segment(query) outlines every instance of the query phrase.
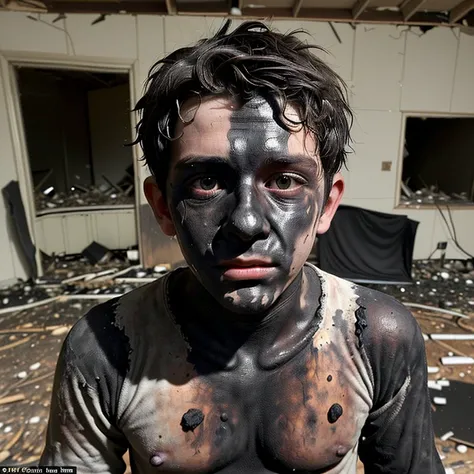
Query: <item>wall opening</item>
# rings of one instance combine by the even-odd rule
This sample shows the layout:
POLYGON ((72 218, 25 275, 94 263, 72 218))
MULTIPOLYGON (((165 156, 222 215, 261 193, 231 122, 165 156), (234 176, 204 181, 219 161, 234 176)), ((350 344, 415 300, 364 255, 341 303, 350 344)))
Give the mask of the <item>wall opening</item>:
POLYGON ((425 206, 442 204, 447 204, 459 206, 474 206, 474 117, 435 117, 431 116, 421 117, 407 116, 405 126, 405 143, 403 157, 403 166, 401 182, 400 205, 405 206, 425 206))
POLYGON ((63 254, 72 255, 81 254, 91 243, 96 242, 110 250, 136 248, 137 244, 133 147, 127 146, 133 139, 131 118, 130 85, 129 73, 124 71, 108 72, 28 65, 14 65, 23 128, 35 208, 35 245, 39 249, 43 268, 48 266, 49 257, 63 254))
POLYGON ((36 214, 59 212, 64 209, 98 206, 134 205, 134 178, 132 149, 123 145, 130 142, 132 137, 130 114, 129 76, 125 73, 108 73, 77 70, 16 66, 15 70, 20 98, 20 103, 34 193, 36 214))

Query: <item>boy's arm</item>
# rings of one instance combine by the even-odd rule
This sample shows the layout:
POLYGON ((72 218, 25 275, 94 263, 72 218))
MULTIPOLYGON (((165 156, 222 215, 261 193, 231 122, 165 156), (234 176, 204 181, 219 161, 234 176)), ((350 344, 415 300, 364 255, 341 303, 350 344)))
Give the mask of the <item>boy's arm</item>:
POLYGON ((363 429, 359 447, 359 455, 364 464, 366 473, 371 474, 393 473, 430 474, 440 474, 445 472, 435 446, 431 417, 431 404, 427 384, 427 371, 424 340, 420 329, 415 319, 403 306, 390 298, 377 296, 371 302, 369 297, 366 303, 361 303, 367 310, 367 335, 364 349, 370 363, 374 379, 374 405, 363 429))
MULTIPOLYGON (((98 324, 89 325, 91 313, 100 312, 95 309, 74 326, 63 344, 56 368, 52 395, 51 408, 46 438, 46 445, 40 460, 40 465, 63 466, 77 467, 78 474, 87 473, 124 473, 126 467, 122 458, 127 448, 127 441, 116 425, 112 409, 115 405, 113 399, 119 390, 117 373, 111 364, 107 364, 106 353, 111 351, 101 347, 102 336, 94 332, 94 326, 100 330, 98 324)), ((103 314, 96 315, 102 326, 110 330, 109 338, 114 336, 114 331, 109 324, 104 324, 103 314)))

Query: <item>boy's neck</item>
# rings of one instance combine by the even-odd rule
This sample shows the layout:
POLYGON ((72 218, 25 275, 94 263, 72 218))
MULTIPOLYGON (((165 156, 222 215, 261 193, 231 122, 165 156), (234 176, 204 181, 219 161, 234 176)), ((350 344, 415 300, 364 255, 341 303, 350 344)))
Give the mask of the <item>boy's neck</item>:
POLYGON ((181 270, 174 275, 170 283, 170 308, 185 337, 192 348, 191 355, 194 363, 198 366, 201 358, 208 360, 203 365, 205 371, 210 370, 209 363, 213 361, 231 371, 236 362, 237 352, 244 352, 255 358, 262 367, 269 369, 277 366, 294 356, 315 332, 319 323, 318 311, 321 288, 319 279, 312 269, 305 266, 271 308, 264 312, 252 315, 234 313, 220 306, 195 277, 189 269, 181 270))

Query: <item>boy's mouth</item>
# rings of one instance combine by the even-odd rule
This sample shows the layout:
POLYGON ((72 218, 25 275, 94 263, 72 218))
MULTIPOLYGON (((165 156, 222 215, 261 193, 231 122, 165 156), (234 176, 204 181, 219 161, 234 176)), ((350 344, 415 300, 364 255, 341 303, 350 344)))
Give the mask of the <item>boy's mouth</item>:
POLYGON ((236 281, 243 280, 258 280, 267 278, 275 272, 276 266, 272 263, 270 258, 256 257, 239 257, 234 259, 221 261, 219 267, 224 270, 223 275, 223 279, 236 281))

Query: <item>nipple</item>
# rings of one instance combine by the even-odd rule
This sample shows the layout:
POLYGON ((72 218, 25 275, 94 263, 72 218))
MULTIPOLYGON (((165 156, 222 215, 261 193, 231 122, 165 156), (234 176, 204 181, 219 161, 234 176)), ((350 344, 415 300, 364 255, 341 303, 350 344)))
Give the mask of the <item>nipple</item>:
POLYGON ((153 466, 157 467, 163 464, 164 460, 163 459, 160 455, 156 454, 150 458, 150 464, 153 466))

